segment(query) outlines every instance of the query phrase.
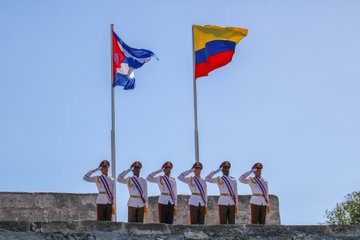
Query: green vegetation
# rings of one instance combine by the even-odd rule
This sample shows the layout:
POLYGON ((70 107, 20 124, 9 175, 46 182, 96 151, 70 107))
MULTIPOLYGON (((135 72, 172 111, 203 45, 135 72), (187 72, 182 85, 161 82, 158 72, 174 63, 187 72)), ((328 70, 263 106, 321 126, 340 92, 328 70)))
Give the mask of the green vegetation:
POLYGON ((333 225, 351 225, 360 224, 360 192, 354 192, 350 194, 349 194, 345 197, 345 201, 337 204, 334 210, 330 211, 326 209, 326 215, 327 223, 333 225))

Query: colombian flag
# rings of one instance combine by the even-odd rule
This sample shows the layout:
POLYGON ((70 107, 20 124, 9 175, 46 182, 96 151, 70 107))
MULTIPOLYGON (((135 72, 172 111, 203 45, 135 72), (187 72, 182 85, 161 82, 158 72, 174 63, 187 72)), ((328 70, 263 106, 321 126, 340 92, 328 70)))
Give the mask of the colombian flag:
POLYGON ((208 76, 208 73, 212 71, 225 65, 230 62, 235 51, 236 44, 244 38, 247 34, 248 30, 239 28, 231 27, 224 27, 213 26, 207 25, 203 26, 193 25, 193 37, 195 56, 195 78, 203 77, 204 76, 208 76))

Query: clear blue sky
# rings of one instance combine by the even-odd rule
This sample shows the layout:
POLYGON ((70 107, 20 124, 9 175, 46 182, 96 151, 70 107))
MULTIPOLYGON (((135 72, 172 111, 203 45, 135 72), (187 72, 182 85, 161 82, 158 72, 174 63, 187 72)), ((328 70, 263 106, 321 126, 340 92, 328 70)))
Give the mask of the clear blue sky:
MULTIPOLYGON (((267 1, 240 0, 218 1, 213 0, 185 1, 103 1, 87 0, 71 1, 9 0, 0 2, 0 159, 2 169, 0 191, 82 192, 96 192, 96 186, 81 179, 88 170, 95 168, 102 159, 110 159, 110 50, 109 27, 114 22, 116 32, 131 47, 150 49, 156 53, 160 61, 152 60, 136 72, 137 85, 135 90, 125 92, 120 88, 116 88, 116 110, 117 172, 127 169, 134 160, 143 161, 143 176, 160 168, 163 162, 169 160, 174 163, 173 176, 190 168, 194 161, 192 73, 192 49, 191 24, 208 24, 249 28, 249 35, 238 45, 232 62, 225 67, 215 71, 208 77, 198 79, 198 97, 200 140, 200 159, 204 164, 204 175, 217 168, 222 161, 228 160, 232 162, 231 175, 237 178, 257 161, 264 163, 264 176, 270 181, 270 192, 280 197, 282 224, 315 224, 324 222, 324 210, 333 208, 346 194, 359 189, 360 129, 359 95, 360 85, 360 1, 342 0, 294 1, 281 0, 267 1)), ((118 205, 120 221, 126 221, 126 203, 128 196, 126 186, 118 184, 118 205)), ((239 194, 250 194, 249 187, 239 183, 239 194)), ((186 185, 179 183, 178 192, 185 194, 189 192, 186 185)), ((149 184, 150 195, 159 194, 155 184, 149 184)), ((218 194, 217 186, 209 184, 209 194, 218 194)))

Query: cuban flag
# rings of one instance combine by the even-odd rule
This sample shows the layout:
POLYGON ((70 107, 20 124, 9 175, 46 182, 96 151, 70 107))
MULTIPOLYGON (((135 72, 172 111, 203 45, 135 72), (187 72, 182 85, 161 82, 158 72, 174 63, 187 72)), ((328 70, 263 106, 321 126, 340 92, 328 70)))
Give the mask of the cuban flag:
POLYGON ((151 51, 143 49, 138 49, 132 48, 127 45, 118 37, 114 31, 112 33, 112 43, 113 47, 112 51, 113 67, 113 87, 118 86, 123 86, 125 90, 129 90, 134 89, 135 85, 135 80, 134 69, 140 68, 142 66, 147 62, 153 57, 156 57, 154 53, 151 51))

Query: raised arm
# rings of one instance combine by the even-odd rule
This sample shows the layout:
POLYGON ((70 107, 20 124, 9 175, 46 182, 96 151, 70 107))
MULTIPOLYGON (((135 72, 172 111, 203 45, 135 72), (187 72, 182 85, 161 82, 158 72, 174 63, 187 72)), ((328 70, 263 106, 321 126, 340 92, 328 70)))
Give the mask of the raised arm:
POLYGON ((217 170, 212 172, 208 175, 206 176, 205 180, 208 182, 212 183, 216 183, 218 180, 218 178, 217 177, 213 177, 215 174, 221 171, 221 168, 217 169, 217 170))
POLYGON ((91 177, 91 175, 100 169, 101 168, 97 168, 92 170, 91 170, 87 173, 84 175, 83 179, 88 182, 96 182, 97 178, 96 176, 91 177))
POLYGON ((248 179, 247 179, 250 175, 251 174, 257 170, 255 169, 253 169, 249 171, 240 176, 239 181, 244 184, 249 184, 250 180, 248 179))
POLYGON ((195 170, 192 169, 190 170, 185 171, 178 176, 178 179, 183 182, 187 184, 189 183, 190 177, 185 177, 195 170))
POLYGON ((119 174, 118 178, 117 176, 117 181, 124 184, 127 184, 128 180, 128 177, 126 177, 127 174, 133 170, 133 168, 129 168, 131 169, 126 170, 119 174))
POLYGON ((158 183, 159 179, 159 175, 158 177, 155 176, 164 170, 161 169, 156 171, 155 171, 149 174, 146 179, 147 181, 155 183, 158 183))

